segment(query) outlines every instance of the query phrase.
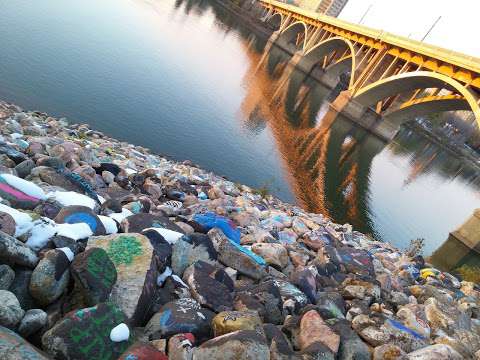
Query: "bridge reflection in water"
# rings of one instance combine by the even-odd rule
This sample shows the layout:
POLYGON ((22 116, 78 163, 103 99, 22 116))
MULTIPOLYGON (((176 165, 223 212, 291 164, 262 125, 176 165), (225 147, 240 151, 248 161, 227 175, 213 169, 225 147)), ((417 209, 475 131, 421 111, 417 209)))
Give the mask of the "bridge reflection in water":
MULTIPOLYGON (((245 53, 249 62, 244 81, 245 95, 240 110, 244 128, 253 134, 260 133, 267 128, 272 134, 283 163, 290 187, 300 205, 310 211, 322 213, 339 223, 349 222, 358 230, 377 237, 372 211, 370 187, 372 165, 375 157, 386 148, 392 153, 409 159, 409 174, 403 185, 407 186, 423 174, 433 171, 446 179, 461 177, 463 181, 480 185, 477 169, 471 168, 460 161, 446 160, 446 154, 411 130, 402 130, 393 141, 388 143, 373 136, 366 130, 335 111, 330 104, 343 88, 336 83, 339 72, 333 72, 331 79, 325 79, 325 72, 314 69, 307 74, 289 66, 291 55, 274 46, 266 48, 268 35, 263 39, 252 34, 251 28, 238 22, 238 17, 214 1, 177 0, 178 7, 183 4, 191 11, 204 11, 210 6, 219 20, 218 25, 227 33, 234 29, 244 38, 245 53), (319 79, 325 81, 333 90, 318 84, 319 79)), ((447 246, 442 246, 435 254, 434 258, 444 258, 449 251, 447 246)), ((439 265, 456 268, 466 259, 463 255, 458 257, 458 261, 439 265)), ((467 252, 469 258, 478 259, 477 253, 467 252)))

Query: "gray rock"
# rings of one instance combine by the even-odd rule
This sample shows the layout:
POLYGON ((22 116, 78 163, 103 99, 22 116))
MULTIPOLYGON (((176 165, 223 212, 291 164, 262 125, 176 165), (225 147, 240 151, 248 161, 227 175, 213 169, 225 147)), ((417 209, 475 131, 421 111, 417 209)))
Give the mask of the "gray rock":
POLYGON ((20 336, 14 332, 4 327, 0 326, 0 359, 7 360, 47 360, 52 359, 26 341, 20 336))
POLYGON ((410 353, 407 355, 407 359, 412 360, 460 360, 464 358, 456 351, 448 345, 442 344, 436 344, 434 345, 428 346, 418 350, 410 353))
POLYGON ((234 269, 240 273, 248 276, 254 279, 260 279, 266 275, 264 267, 260 264, 250 255, 245 252, 240 251, 237 247, 232 244, 229 239, 225 236, 221 230, 215 228, 210 230, 208 234, 218 251, 218 260, 225 265, 234 269))
POLYGON ((16 169, 17 174, 20 178, 24 178, 28 176, 31 172, 33 168, 35 168, 36 165, 34 161, 30 159, 28 159, 15 166, 15 171, 16 169))
POLYGON ((29 309, 25 314, 19 325, 18 329, 18 333, 24 337, 28 337, 36 332, 46 325, 47 321, 47 313, 40 309, 29 309))
POLYGON ((36 266, 39 260, 35 252, 28 247, 23 243, 11 236, 7 234, 0 230, 0 262, 2 263, 26 266, 26 267, 33 268, 36 266))
POLYGON ((336 322, 332 327, 335 332, 340 335, 340 345, 338 355, 338 360, 369 360, 371 357, 370 353, 369 348, 352 329, 349 322, 345 320, 341 320, 336 322))
POLYGON ((265 338, 254 331, 250 330, 243 330, 230 333, 210 340, 195 348, 193 354, 193 360, 231 360, 242 359, 247 360, 270 359, 270 352, 265 338))
POLYGON ((12 292, 5 290, 0 290, 0 325, 9 328, 14 329, 23 317, 25 313, 20 304, 18 300, 12 292))
POLYGON ((149 339, 167 338, 175 334, 184 333, 190 333, 194 334, 196 338, 201 339, 209 338, 211 334, 211 328, 210 324, 215 314, 209 310, 201 308, 200 304, 194 300, 189 298, 183 298, 165 304, 149 321, 145 328, 145 334, 151 338, 149 339))
POLYGON ((32 296, 29 291, 29 286, 31 278, 33 271, 28 269, 18 268, 20 269, 15 269, 15 277, 9 289, 13 293, 14 293, 21 305, 24 310, 26 310, 39 307, 36 301, 32 296))
POLYGON ((210 239, 206 234, 195 233, 190 235, 185 235, 181 238, 173 245, 171 262, 173 272, 181 276, 186 268, 191 265, 200 260, 208 263, 215 264, 217 257, 217 253, 210 239))
POLYGON ((8 290, 14 280, 15 276, 15 273, 10 266, 3 264, 1 265, 0 266, 0 290, 8 290))
POLYGON ((31 295, 37 300, 39 304, 46 305, 50 304, 60 297, 67 287, 70 276, 69 268, 70 262, 63 251, 54 249, 46 252, 44 257, 33 271, 29 287, 31 295))
POLYGON ((217 272, 217 269, 211 265, 202 261, 198 261, 185 270, 183 278, 190 288, 190 291, 193 297, 202 305, 216 312, 231 310, 233 306, 233 297, 232 299, 233 284, 228 275, 221 272, 217 272))

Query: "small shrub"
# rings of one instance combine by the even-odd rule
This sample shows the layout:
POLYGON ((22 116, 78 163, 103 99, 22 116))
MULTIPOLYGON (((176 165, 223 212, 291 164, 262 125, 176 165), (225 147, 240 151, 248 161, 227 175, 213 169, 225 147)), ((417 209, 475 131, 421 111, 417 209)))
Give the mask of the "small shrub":
POLYGON ((476 283, 480 283, 480 267, 465 264, 460 267, 455 269, 454 272, 459 274, 462 278, 463 280, 476 283))
POLYGON ((414 257, 422 254, 424 246, 425 246, 425 239, 421 238, 416 238, 418 239, 412 239, 407 249, 406 250, 406 255, 410 257, 414 257))

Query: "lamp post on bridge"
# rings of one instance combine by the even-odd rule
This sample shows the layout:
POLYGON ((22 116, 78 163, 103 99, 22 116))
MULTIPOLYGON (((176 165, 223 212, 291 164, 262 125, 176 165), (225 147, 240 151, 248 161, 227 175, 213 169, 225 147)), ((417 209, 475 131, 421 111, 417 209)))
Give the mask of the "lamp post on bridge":
POLYGON ((421 40, 421 42, 423 42, 433 29, 438 23, 442 17, 441 14, 432 25, 425 35, 423 37, 421 40))

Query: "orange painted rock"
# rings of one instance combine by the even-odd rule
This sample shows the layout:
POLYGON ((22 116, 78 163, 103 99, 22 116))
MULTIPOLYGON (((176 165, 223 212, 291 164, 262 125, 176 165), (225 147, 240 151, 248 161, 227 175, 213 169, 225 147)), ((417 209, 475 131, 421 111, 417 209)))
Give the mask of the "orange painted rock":
POLYGON ((328 327, 316 310, 310 310, 303 315, 300 324, 299 345, 301 350, 304 350, 314 343, 318 342, 328 347, 331 352, 337 354, 340 342, 340 337, 328 327))

